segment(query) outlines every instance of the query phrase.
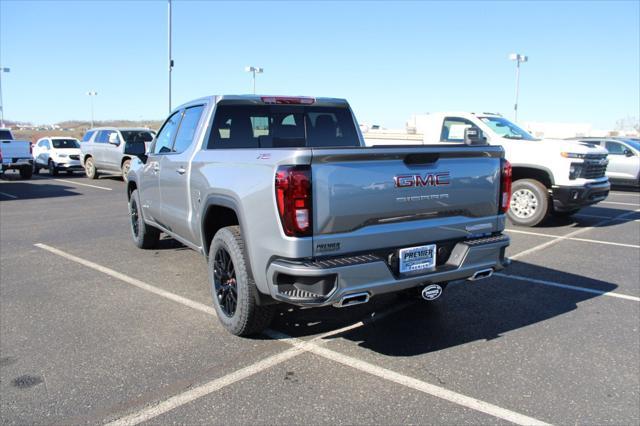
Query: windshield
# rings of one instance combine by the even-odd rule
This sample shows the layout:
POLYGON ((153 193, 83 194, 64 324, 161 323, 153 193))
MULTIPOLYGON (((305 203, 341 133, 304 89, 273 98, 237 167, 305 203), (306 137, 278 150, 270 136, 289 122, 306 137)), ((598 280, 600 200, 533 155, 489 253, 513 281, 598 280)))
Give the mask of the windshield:
POLYGON ((499 117, 480 117, 480 120, 490 127, 497 135, 507 139, 530 140, 538 140, 530 134, 505 118, 499 117))
POLYGON ((126 143, 142 143, 151 142, 153 139, 153 133, 149 131, 120 131, 126 143))
POLYGON ((80 146, 77 140, 73 139, 53 139, 52 142, 54 148, 59 149, 63 149, 80 148, 80 146))

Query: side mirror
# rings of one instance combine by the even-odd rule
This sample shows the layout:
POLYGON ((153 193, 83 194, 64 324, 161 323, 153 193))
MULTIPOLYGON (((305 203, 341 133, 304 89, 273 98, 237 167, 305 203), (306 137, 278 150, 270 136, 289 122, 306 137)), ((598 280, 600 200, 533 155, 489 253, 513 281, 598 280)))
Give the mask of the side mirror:
POLYGON ((118 136, 117 133, 111 133, 109 136, 108 143, 113 145, 118 146, 120 145, 120 141, 118 136))
POLYGON ((631 157, 635 155, 634 154, 630 149, 625 149, 624 151, 624 155, 627 157, 631 157))
POLYGON ((464 143, 467 145, 478 145, 487 143, 482 131, 476 127, 469 127, 464 130, 464 143))

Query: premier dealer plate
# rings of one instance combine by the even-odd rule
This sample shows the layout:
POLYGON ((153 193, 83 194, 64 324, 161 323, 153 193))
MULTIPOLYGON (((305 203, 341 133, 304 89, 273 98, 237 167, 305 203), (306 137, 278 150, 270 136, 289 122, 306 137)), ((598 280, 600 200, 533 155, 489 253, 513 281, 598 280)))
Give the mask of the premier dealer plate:
POLYGON ((399 273, 403 273, 427 270, 432 270, 435 268, 436 260, 436 247, 435 243, 430 245, 427 245, 402 249, 399 250, 399 257, 400 261, 399 266, 399 273))

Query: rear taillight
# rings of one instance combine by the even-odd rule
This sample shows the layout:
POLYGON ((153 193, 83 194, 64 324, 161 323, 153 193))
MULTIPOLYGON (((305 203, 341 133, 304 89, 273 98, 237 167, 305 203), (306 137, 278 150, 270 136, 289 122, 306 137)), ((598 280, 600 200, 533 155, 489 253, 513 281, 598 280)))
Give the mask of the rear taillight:
POLYGON ((511 192, 512 184, 512 167, 510 163, 505 159, 501 159, 501 178, 500 201, 500 209, 502 213, 506 213, 509 209, 510 205, 511 192))
POLYGON ((296 97, 274 96, 263 96, 261 98, 262 102, 269 104, 288 104, 307 105, 311 105, 315 103, 315 98, 309 97, 296 97))
POLYGON ((302 237, 312 235, 312 204, 311 181, 311 171, 310 166, 280 166, 277 170, 275 178, 275 194, 277 207, 285 235, 295 237, 302 237))

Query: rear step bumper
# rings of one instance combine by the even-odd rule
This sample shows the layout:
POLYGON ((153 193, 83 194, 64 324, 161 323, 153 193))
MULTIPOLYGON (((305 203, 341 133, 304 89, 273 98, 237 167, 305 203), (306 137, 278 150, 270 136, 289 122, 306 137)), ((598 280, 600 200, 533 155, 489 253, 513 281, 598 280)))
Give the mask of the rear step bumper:
POLYGON ((437 266, 435 270, 425 273, 399 274, 385 258, 375 254, 365 254, 356 256, 333 258, 306 262, 302 261, 274 260, 267 269, 267 278, 271 294, 274 299, 302 306, 347 306, 351 304, 365 303, 373 296, 397 291, 426 284, 468 279, 475 280, 489 277, 493 271, 501 270, 510 263, 505 257, 505 250, 511 241, 507 235, 498 234, 493 236, 467 240, 456 243, 447 261, 437 266), (351 301, 355 303, 344 303, 351 301))

